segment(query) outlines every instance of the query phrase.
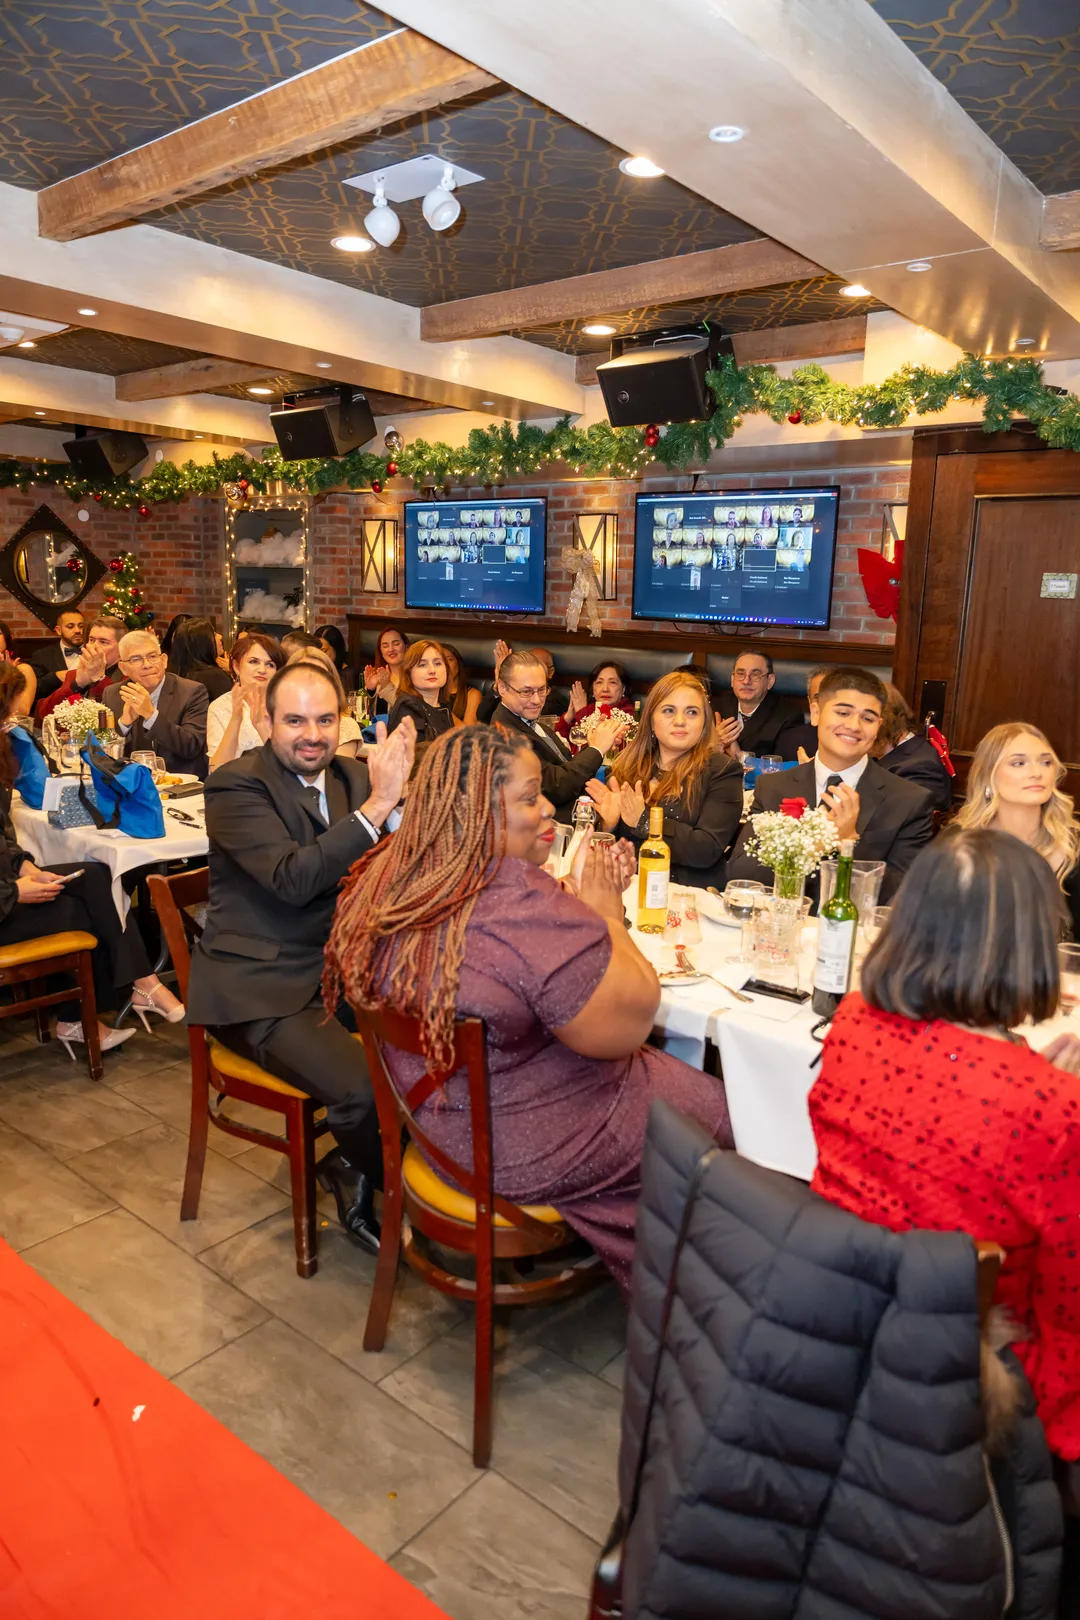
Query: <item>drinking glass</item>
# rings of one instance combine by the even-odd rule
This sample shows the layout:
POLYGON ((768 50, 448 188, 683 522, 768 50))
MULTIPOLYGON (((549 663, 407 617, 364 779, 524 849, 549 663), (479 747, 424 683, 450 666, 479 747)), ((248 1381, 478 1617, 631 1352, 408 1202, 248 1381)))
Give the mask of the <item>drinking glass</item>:
POLYGON ((1080 1007, 1080 944, 1072 943, 1061 943, 1058 947, 1061 988, 1061 1010, 1069 1016, 1080 1007))
POLYGON ((785 988, 799 989, 799 957, 802 940, 802 908, 767 895, 765 904, 755 911, 746 928, 749 961, 756 977, 785 988))
POLYGON ((63 774, 81 775, 82 764, 79 744, 77 740, 68 737, 62 742, 60 752, 60 769, 63 774))
POLYGON ((695 896, 692 888, 672 887, 669 891, 669 905, 665 935, 665 943, 690 945, 700 943, 702 937, 695 896))
MULTIPOLYGON (((861 925, 870 919, 877 908, 879 894, 885 871, 885 861, 853 860, 850 896, 857 909, 861 925)), ((819 910, 835 893, 837 862, 834 858, 822 862, 820 868, 819 910)))
POLYGON ((557 879, 564 874, 564 859, 571 836, 572 829, 567 825, 556 822, 553 826, 554 835, 551 853, 544 864, 544 870, 557 879))
POLYGON ((132 763, 145 765, 152 773, 154 771, 156 763, 156 756, 153 751, 135 751, 131 756, 132 763))
POLYGON ((753 752, 746 752, 742 754, 742 766, 744 773, 744 777, 750 774, 757 769, 759 763, 758 758, 753 752))
POLYGON ((729 963, 746 966, 750 964, 750 957, 747 951, 748 938, 747 929, 757 910, 765 904, 768 892, 764 883, 749 880, 728 882, 723 897, 724 905, 728 916, 742 924, 739 953, 724 959, 729 963))
POLYGON ((761 755, 761 761, 760 774, 766 774, 778 772, 783 769, 785 763, 782 756, 771 754, 761 755))

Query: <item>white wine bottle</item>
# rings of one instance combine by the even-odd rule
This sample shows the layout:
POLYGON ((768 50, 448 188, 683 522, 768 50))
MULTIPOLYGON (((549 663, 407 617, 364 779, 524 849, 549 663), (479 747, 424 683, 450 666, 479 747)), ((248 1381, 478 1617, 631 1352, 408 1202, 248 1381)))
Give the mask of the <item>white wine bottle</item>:
POLYGON ((649 812, 649 836, 640 848, 637 928, 644 933, 662 933, 666 928, 671 857, 669 847, 662 837, 664 813, 662 806, 653 806, 649 812))

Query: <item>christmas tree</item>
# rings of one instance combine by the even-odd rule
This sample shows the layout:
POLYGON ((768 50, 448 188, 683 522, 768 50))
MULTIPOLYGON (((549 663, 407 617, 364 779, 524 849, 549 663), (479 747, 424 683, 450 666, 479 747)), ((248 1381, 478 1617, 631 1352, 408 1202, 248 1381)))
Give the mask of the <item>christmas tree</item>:
POLYGON ((110 577, 104 588, 104 612, 122 620, 129 630, 146 628, 153 622, 154 614, 143 605, 139 563, 131 552, 125 552, 109 560, 110 577))

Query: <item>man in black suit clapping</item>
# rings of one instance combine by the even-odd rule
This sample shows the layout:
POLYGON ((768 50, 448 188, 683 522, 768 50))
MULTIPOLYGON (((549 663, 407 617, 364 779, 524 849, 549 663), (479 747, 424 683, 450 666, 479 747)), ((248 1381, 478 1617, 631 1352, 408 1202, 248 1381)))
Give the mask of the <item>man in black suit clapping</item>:
POLYGON ((319 1163, 319 1179, 335 1196, 342 1225, 369 1253, 378 1251, 379 1229, 373 1213, 373 1192, 381 1173, 381 1153, 374 1100, 362 1045, 349 1032, 344 1019, 326 1021, 320 993, 324 954, 340 883, 354 862, 377 842, 387 817, 400 801, 413 761, 416 729, 407 717, 388 740, 380 726, 380 741, 364 762, 336 757, 339 723, 337 691, 321 665, 299 663, 280 669, 267 686, 266 705, 272 728, 267 743, 212 772, 206 784, 206 819, 209 838, 210 897, 204 932, 194 952, 187 1006, 191 1021, 208 1027, 223 1043, 324 1104, 338 1147, 319 1163))
MULTIPOLYGON (((759 777, 750 814, 778 809, 783 798, 804 798, 811 807, 823 804, 829 809, 841 839, 856 839, 855 859, 887 863, 879 899, 888 902, 917 853, 932 837, 931 797, 924 789, 889 772, 869 757, 880 728, 887 695, 884 685, 870 670, 834 667, 822 681, 811 711, 818 738, 817 753, 808 763, 759 777)), ((744 852, 752 824, 746 822, 728 867, 727 877, 769 881, 770 871, 744 852)), ((807 884, 816 901, 817 878, 807 884)))
POLYGON ((720 692, 716 699, 716 738, 720 746, 728 750, 735 744, 742 753, 777 754, 784 758, 796 758, 794 747, 787 751, 782 736, 786 729, 799 724, 802 718, 798 704, 774 691, 775 677, 771 656, 755 649, 745 649, 737 655, 732 671, 730 692, 720 692))

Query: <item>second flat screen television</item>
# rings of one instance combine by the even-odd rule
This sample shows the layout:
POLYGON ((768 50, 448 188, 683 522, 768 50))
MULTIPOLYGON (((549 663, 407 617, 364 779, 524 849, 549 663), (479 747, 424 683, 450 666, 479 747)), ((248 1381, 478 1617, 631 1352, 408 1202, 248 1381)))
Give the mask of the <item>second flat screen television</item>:
POLYGON ((637 496, 632 615, 652 619, 708 621, 821 628, 829 627, 839 496, 835 485, 637 496))
POLYGON ((405 545, 405 603, 408 608, 484 610, 513 613, 543 613, 545 605, 546 502, 542 499, 483 500, 407 502, 404 509, 405 545))

